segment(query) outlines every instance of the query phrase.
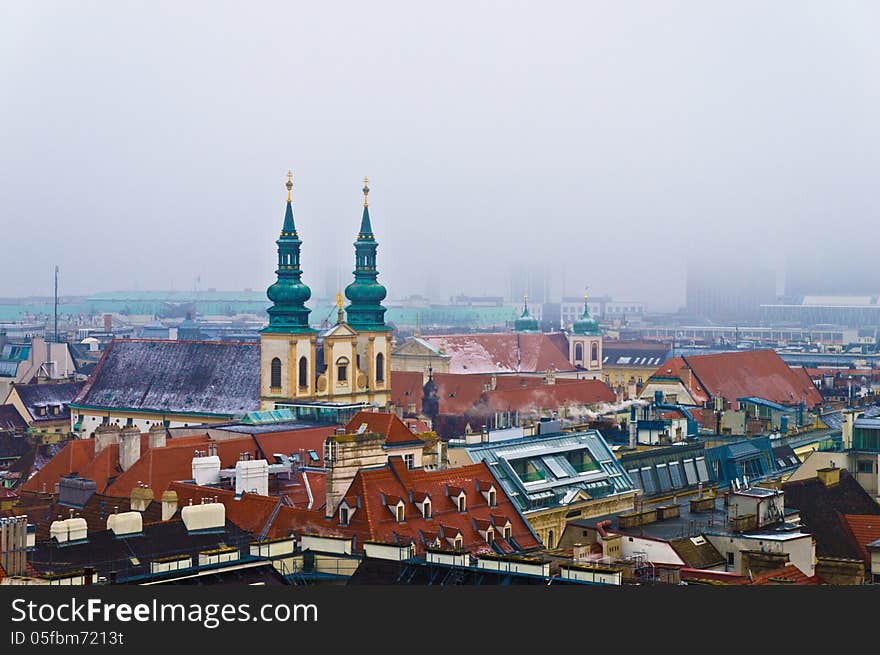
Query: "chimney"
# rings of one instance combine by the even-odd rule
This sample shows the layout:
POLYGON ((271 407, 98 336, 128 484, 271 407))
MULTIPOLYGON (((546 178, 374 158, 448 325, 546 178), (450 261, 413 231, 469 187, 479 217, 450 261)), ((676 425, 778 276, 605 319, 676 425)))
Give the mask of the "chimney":
POLYGON ((166 490, 161 497, 162 521, 166 521, 172 518, 176 513, 178 506, 178 497, 175 491, 171 490, 166 490))
POLYGON ((235 469, 235 491, 237 496, 243 493, 254 493, 268 497, 268 474, 269 470, 268 463, 265 459, 255 460, 243 459, 237 462, 235 469))
POLYGON ((860 413, 859 411, 851 408, 847 408, 843 410, 842 441, 844 450, 848 451, 852 449, 854 429, 854 424, 860 413))
POLYGON ((221 463, 218 455, 202 455, 200 451, 197 451, 197 455, 192 459, 192 471, 193 479, 197 485, 204 486, 202 485, 217 484, 220 482, 220 471, 221 463))
POLYGON ((384 466, 387 462, 387 456, 384 450, 385 436, 375 433, 365 432, 360 434, 332 435, 326 439, 324 447, 326 475, 326 493, 325 516, 329 518, 335 514, 338 505, 345 494, 358 471, 363 468, 384 466))
POLYGON ((817 477, 822 484, 826 487, 831 487, 840 483, 840 469, 832 465, 831 467, 823 468, 817 470, 817 477))
POLYGON ((0 566, 11 576, 21 576, 26 574, 27 532, 27 516, 18 516, 16 517, 0 518, 0 543, 2 547, 0 551, 0 566))
POLYGON ((139 428, 133 425, 127 425, 121 430, 119 440, 119 466, 123 471, 127 471, 137 462, 140 457, 140 440, 141 436, 139 428))
POLYGON ((156 423, 149 428, 149 448, 153 449, 165 447, 166 444, 167 430, 161 423, 156 423))
POLYGON ((112 332, 112 315, 108 313, 103 315, 104 328, 104 332, 108 334, 112 332))
POLYGON ((631 416, 630 421, 628 426, 629 430, 629 447, 635 449, 637 446, 638 420, 634 418, 634 411, 631 416))
POLYGON ((103 423, 94 431, 95 447, 95 457, 99 454, 108 446, 112 444, 118 444, 120 437, 120 428, 117 424, 107 423, 103 423))
POLYGON ((142 512, 146 510, 154 498, 154 494, 152 490, 149 486, 139 484, 139 486, 133 488, 130 497, 130 502, 131 510, 142 512))

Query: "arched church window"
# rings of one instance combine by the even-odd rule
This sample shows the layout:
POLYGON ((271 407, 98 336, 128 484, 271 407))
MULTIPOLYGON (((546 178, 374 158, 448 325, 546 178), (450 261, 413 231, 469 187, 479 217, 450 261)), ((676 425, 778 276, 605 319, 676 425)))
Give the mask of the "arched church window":
POLYGON ((281 363, 280 359, 276 357, 272 359, 271 364, 271 388, 281 388, 281 363))
POLYGON ((348 358, 343 357, 338 359, 336 363, 337 367, 337 381, 343 383, 347 383, 348 366, 349 362, 348 358))
POLYGON ((575 361, 583 361, 583 345, 580 343, 575 343, 575 361))
POLYGON ((298 371, 299 375, 298 378, 299 387, 304 388, 308 388, 308 363, 306 357, 302 356, 299 360, 298 371))
POLYGON ((591 346, 591 360, 594 362, 598 361, 599 357, 599 348, 598 343, 593 342, 591 346))
POLYGON ((376 356, 376 380, 380 382, 384 381, 384 357, 383 353, 378 353, 376 356))

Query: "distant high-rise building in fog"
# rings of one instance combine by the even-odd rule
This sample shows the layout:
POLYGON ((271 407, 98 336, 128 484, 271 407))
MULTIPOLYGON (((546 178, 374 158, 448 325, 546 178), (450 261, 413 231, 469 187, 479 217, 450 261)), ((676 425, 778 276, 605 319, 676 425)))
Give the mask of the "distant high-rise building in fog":
POLYGON ((791 298, 813 295, 828 296, 856 296, 880 294, 880 271, 871 259, 859 253, 853 253, 849 257, 840 255, 826 258, 804 256, 800 257, 793 256, 787 261, 785 269, 785 296, 791 298))
POLYGON ((715 322, 753 322, 760 319, 760 305, 774 302, 776 298, 776 272, 769 267, 749 262, 745 259, 740 261, 720 259, 715 261, 689 262, 686 275, 686 311, 690 316, 715 322))
POLYGON ((529 302, 540 304, 551 301, 551 289, 550 285, 551 277, 545 267, 538 265, 531 267, 527 265, 519 265, 512 268, 510 274, 510 282, 508 300, 512 302, 518 302, 522 300, 524 294, 528 294, 529 302))

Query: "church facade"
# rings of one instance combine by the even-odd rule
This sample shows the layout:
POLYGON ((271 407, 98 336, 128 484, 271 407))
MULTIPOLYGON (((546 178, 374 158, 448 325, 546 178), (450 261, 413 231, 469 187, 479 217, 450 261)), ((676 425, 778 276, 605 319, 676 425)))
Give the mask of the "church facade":
POLYGON ((311 290, 303 283, 300 262, 301 242, 294 220, 292 205, 292 175, 288 172, 288 195, 283 224, 277 243, 278 258, 275 281, 266 291, 273 304, 268 310, 270 323, 261 332, 261 362, 260 407, 266 410, 289 404, 313 403, 353 404, 366 402, 385 409, 391 401, 391 330, 385 323, 382 303, 388 292, 378 281, 377 243, 372 229, 368 205, 368 180, 364 179, 364 203, 360 228, 355 243, 354 281, 344 289, 349 304, 344 308, 341 294, 337 297, 338 317, 336 324, 320 332, 309 324, 309 311, 305 304, 311 298, 311 290))

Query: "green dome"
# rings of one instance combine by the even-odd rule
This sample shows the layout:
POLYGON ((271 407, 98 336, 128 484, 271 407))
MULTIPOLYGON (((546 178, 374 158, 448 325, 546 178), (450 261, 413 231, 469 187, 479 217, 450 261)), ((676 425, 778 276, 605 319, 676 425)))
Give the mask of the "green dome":
POLYGON ((538 320, 530 315, 528 309, 527 300, 524 299, 524 307, 521 315, 514 323, 514 330, 517 332, 535 332, 539 331, 539 327, 538 320))
POLYGON ((276 305, 300 305, 308 301, 311 296, 311 291, 309 287, 300 281, 291 280, 282 278, 277 281, 267 288, 267 297, 276 305))
POLYGON ((584 302, 584 311, 581 317, 574 322, 572 330, 574 334, 588 336, 601 336, 602 333, 598 323, 590 314, 586 301, 584 302))
POLYGON ((354 305, 376 305, 386 298, 387 292, 386 288, 380 283, 359 280, 355 280, 345 288, 345 297, 354 305))
POLYGON ((288 172, 288 196, 283 224, 280 236, 277 241, 278 264, 276 272, 277 280, 267 288, 267 296, 273 304, 267 311, 269 315, 269 325, 263 330, 267 332, 299 333, 310 332, 309 317, 310 310, 304 304, 311 298, 311 289, 301 281, 302 272, 300 265, 300 250, 301 244, 294 221, 291 202, 292 174, 288 172))

